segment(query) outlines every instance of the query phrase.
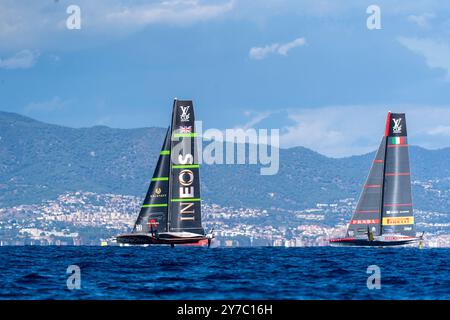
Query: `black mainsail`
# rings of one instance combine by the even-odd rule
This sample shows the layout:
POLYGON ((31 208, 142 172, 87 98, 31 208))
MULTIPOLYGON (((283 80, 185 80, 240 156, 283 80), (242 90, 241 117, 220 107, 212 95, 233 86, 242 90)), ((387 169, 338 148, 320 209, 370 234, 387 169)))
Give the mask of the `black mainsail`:
POLYGON ((334 244, 345 245, 379 246, 401 245, 422 239, 415 236, 411 189, 409 158, 407 138, 406 118, 404 113, 389 113, 387 117, 385 133, 382 139, 354 212, 347 229, 347 233, 345 238, 330 239, 330 243, 334 244))
POLYGON ((387 130, 386 162, 384 176, 382 224, 382 230, 383 234, 400 234, 408 236, 415 236, 410 173, 409 157, 405 114, 395 114, 393 113, 388 115, 388 120, 391 124, 387 130))
POLYGON ((367 235, 368 230, 374 234, 379 235, 381 234, 381 219, 384 176, 384 162, 386 150, 386 137, 383 137, 373 162, 368 176, 365 183, 355 210, 347 230, 347 236, 367 235))
POLYGON ((170 185, 170 195, 168 223, 169 231, 176 232, 185 231, 200 234, 204 233, 201 223, 201 206, 199 172, 199 167, 197 153, 197 148, 195 126, 195 119, 192 101, 188 101, 176 100, 174 104, 172 123, 172 146, 171 150, 170 185))
POLYGON ((134 226, 132 233, 150 233, 154 234, 167 231, 168 200, 169 186, 170 158, 170 150, 171 146, 170 139, 170 127, 166 133, 165 139, 158 160, 149 188, 134 226))
POLYGON ((133 229, 131 233, 116 236, 117 243, 138 244, 195 244, 207 239, 209 243, 212 238, 211 234, 206 235, 202 227, 199 171, 197 141, 196 137, 194 109, 192 101, 175 99, 173 106, 172 120, 171 125, 167 131, 159 157, 148 191, 133 229))

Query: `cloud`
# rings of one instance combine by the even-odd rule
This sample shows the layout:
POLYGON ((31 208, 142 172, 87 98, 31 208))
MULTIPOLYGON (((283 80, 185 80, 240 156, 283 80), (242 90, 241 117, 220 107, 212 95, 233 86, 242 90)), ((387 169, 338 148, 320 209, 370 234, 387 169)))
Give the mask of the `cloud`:
POLYGON ((420 27, 425 29, 429 29, 431 26, 429 21, 434 18, 435 18, 435 14, 431 13, 425 13, 421 15, 409 15, 408 17, 408 21, 412 22, 419 26, 420 27))
POLYGON ((66 108, 71 102, 70 100, 62 100, 59 96, 55 96, 51 99, 46 101, 38 102, 32 102, 27 105, 24 109, 24 113, 28 114, 36 112, 49 112, 60 111, 66 108))
POLYGON ((304 38, 298 38, 293 41, 283 44, 278 48, 277 52, 282 55, 287 55, 288 51, 296 47, 305 45, 306 43, 304 38))
POLYGON ((431 39, 422 38, 413 38, 401 37, 397 40, 408 49, 417 54, 423 56, 428 67, 433 68, 443 69, 446 73, 446 80, 450 81, 450 46, 448 43, 431 39))
POLYGON ((309 108, 302 107, 258 112, 259 111, 247 111, 243 114, 250 119, 243 125, 237 125, 233 129, 265 129, 278 128, 280 133, 280 147, 289 148, 301 146, 308 148, 326 156, 338 158, 369 153, 377 149, 384 134, 387 111, 406 113, 409 143, 415 146, 419 146, 430 149, 437 149, 450 147, 450 106, 440 106, 397 104, 392 106, 370 105, 361 106, 347 105, 328 106, 309 108), (273 126, 275 120, 277 125, 273 126))
POLYGON ((276 43, 264 46, 265 47, 252 47, 249 52, 249 58, 254 59, 260 60, 265 58, 271 54, 277 54, 281 55, 286 56, 290 50, 297 47, 302 46, 306 44, 306 40, 302 37, 303 38, 298 38, 290 42, 285 43, 281 44, 276 43))
POLYGON ((0 68, 7 69, 27 69, 33 67, 35 64, 39 55, 39 53, 33 51, 27 50, 23 50, 8 58, 4 59, 0 59, 0 68))
POLYGON ((219 3, 213 1, 207 2, 202 2, 198 0, 171 0, 160 2, 156 4, 150 4, 130 6, 119 6, 107 13, 104 20, 101 20, 101 23, 123 27, 140 27, 157 23, 166 23, 182 25, 214 18, 227 12, 233 9, 234 1, 221 2, 219 3))
POLYGON ((102 126, 109 126, 111 122, 112 119, 111 116, 104 116, 96 120, 95 125, 102 126))
MULTIPOLYGON (((79 50, 81 46, 93 46, 99 43, 138 31, 150 25, 160 24, 181 25, 187 25, 199 22, 212 21, 221 17, 230 17, 237 21, 268 21, 272 16, 327 17, 344 17, 350 14, 357 14, 361 8, 360 0, 334 2, 327 0, 272 0, 258 1, 236 0, 154 0, 150 1, 110 0, 77 0, 76 4, 81 8, 81 30, 76 32, 69 32, 66 28, 66 20, 68 16, 66 9, 70 2, 60 1, 27 1, 1 0, 0 5, 0 41, 2 45, 0 50, 19 50, 25 48, 54 49, 66 48, 79 50), (70 37, 75 37, 75 41, 70 37)), ((432 1, 381 1, 380 5, 385 15, 405 16, 412 15, 411 19, 423 23, 424 19, 431 19, 427 14, 414 16, 414 12, 439 12, 439 15, 446 16, 450 10, 450 4, 432 1)))
POLYGON ((240 128, 244 130, 246 130, 252 128, 262 121, 270 116, 272 114, 269 112, 257 112, 247 111, 243 114, 246 115, 244 116, 251 117, 249 121, 245 124, 241 126, 236 127, 236 128, 240 128))
POLYGON ((278 44, 271 44, 273 45, 268 45, 264 47, 252 47, 249 52, 249 57, 253 59, 259 59, 257 60, 263 59, 268 55, 272 53, 275 53, 279 46, 278 44))
POLYGON ((285 148, 287 147, 304 146, 325 155, 333 157, 343 157, 358 154, 362 154, 373 151, 378 147, 380 140, 384 133, 384 125, 387 112, 391 109, 395 112, 406 112, 409 140, 412 145, 417 145, 431 149, 450 147, 450 106, 419 106, 397 105, 390 108, 383 106, 332 106, 310 109, 288 109, 288 118, 295 123, 281 128, 280 145, 285 148))
POLYGON ((51 62, 55 63, 59 63, 61 61, 61 57, 57 55, 53 54, 49 54, 48 57, 51 62))
MULTIPOLYGON (((362 114, 365 118, 367 114, 365 111, 368 108, 360 107, 332 106, 328 107, 309 109, 292 109, 288 111, 288 116, 290 120, 294 121, 294 124, 281 129, 280 143, 282 147, 287 147, 304 146, 325 155, 335 157, 341 157, 356 154, 363 154, 374 150, 381 136, 381 132, 383 128, 383 116, 379 116, 378 126, 374 125, 377 121, 363 121, 362 114), (376 133, 377 126, 380 133, 373 136, 368 136, 367 132, 376 133)), ((373 120, 373 117, 366 118, 373 120)))
POLYGON ((428 134, 434 136, 450 136, 450 125, 438 125, 438 126, 428 131, 428 134))
MULTIPOLYGON (((76 35, 83 38, 82 45, 86 46, 92 42, 97 43, 99 38, 103 41, 138 31, 150 25, 157 24, 186 25, 217 18, 233 9, 235 0, 176 0, 152 1, 104 0, 93 1, 89 0, 78 0, 76 4, 80 7, 81 31, 73 32, 66 29, 66 20, 70 15, 66 13, 67 3, 50 1, 38 1, 24 2, 9 0, 1 0, 0 5, 0 43, 2 43, 2 50, 8 50, 33 47, 40 48, 44 47, 53 49, 61 47, 61 42, 66 47, 75 47, 67 38, 76 35), (85 39, 92 39, 97 40, 89 42, 85 39)), ((80 41, 76 41, 76 50, 80 48, 80 41)))

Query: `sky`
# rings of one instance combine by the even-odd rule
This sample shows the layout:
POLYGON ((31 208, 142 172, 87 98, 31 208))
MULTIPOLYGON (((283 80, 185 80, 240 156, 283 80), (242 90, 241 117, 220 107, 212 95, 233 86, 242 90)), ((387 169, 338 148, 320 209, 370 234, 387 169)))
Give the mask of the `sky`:
POLYGON ((328 156, 341 157, 369 152, 375 150, 382 136, 387 111, 407 112, 409 143, 432 149, 450 147, 450 1, 414 1, 314 0, 176 0, 154 1, 100 0, 42 0, 24 1, 2 0, 0 4, 0 110, 19 113, 42 121, 72 127, 103 125, 119 128, 165 127, 169 124, 172 101, 175 97, 194 100, 197 120, 203 120, 203 128, 279 128, 281 147, 305 146, 328 156), (380 7, 381 29, 369 29, 366 24, 372 13, 366 11, 371 4, 380 7), (74 14, 69 5, 77 5, 80 9, 80 29, 69 29, 66 21, 74 14))

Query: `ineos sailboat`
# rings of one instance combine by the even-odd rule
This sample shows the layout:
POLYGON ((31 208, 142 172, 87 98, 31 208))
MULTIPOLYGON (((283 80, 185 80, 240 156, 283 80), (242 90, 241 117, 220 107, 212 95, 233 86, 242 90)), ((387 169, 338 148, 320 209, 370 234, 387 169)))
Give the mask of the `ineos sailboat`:
POLYGON ((417 237, 414 228, 414 221, 412 200, 409 158, 405 113, 392 113, 388 112, 385 133, 380 144, 354 213, 347 228, 346 237, 328 240, 333 245, 368 246, 393 246, 402 245, 422 240, 422 236, 417 237))
POLYGON ((116 242, 123 244, 168 244, 172 245, 179 244, 200 244, 206 242, 210 244, 213 235, 205 233, 201 221, 201 206, 199 172, 199 166, 196 155, 197 149, 194 112, 192 101, 175 100, 173 105, 172 124, 168 129, 150 185, 138 217, 131 233, 116 236, 116 242))

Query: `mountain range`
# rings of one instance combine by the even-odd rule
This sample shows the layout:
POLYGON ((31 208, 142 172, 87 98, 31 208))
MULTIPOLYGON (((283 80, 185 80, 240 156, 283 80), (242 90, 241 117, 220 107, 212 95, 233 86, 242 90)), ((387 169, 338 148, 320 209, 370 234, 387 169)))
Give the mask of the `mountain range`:
MULTIPOLYGON (((56 197, 64 192, 78 191, 143 196, 149 184, 166 129, 160 128, 116 129, 103 126, 84 128, 71 128, 45 123, 14 113, 0 112, 0 207, 35 203, 56 197)), ((314 206, 318 203, 327 203, 347 198, 357 198, 368 172, 374 153, 344 158, 330 158, 303 147, 280 149, 280 168, 278 174, 271 176, 261 176, 259 165, 201 165, 202 200, 226 206, 241 207, 301 209, 314 206)), ((415 208, 426 210, 445 211, 450 205, 449 193, 450 187, 450 148, 429 150, 413 145, 410 149, 415 208)))

